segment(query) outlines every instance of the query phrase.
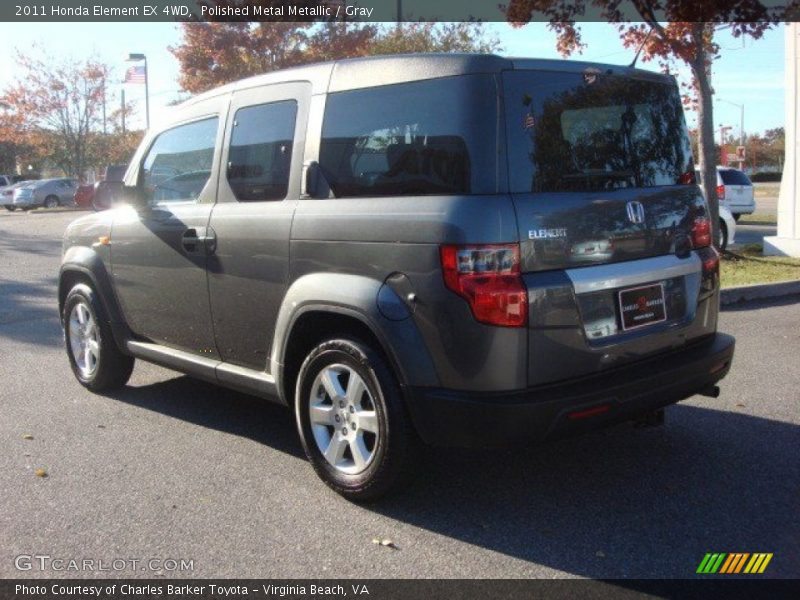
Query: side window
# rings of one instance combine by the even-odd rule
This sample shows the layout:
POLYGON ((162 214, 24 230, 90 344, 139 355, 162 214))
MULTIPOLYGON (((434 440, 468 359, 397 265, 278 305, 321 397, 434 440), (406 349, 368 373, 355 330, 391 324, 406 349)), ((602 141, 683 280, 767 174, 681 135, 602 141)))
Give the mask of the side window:
POLYGON ((327 97, 319 161, 336 197, 421 195, 430 194, 488 194, 496 192, 497 152, 497 89, 491 75, 469 75, 333 93, 327 97))
POLYGON ((287 196, 297 109, 297 103, 293 100, 284 101, 241 108, 235 114, 227 167, 227 179, 238 201, 262 201, 283 199, 287 196))
POLYGON ((150 203, 196 201, 208 181, 211 171, 219 118, 214 117, 179 126, 161 133, 155 140, 142 163, 142 178, 144 191, 150 203))

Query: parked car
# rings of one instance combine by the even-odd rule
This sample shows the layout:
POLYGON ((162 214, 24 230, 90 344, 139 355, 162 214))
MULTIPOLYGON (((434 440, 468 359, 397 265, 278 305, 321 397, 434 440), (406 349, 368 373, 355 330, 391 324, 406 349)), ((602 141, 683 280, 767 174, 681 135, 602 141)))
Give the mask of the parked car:
MULTIPOLYGON (((755 211, 754 186, 746 174, 740 170, 731 167, 717 166, 717 194, 720 205, 728 208, 737 222, 742 214, 751 214, 755 211)), ((698 169, 696 176, 697 183, 702 185, 702 175, 698 169)))
POLYGON ((419 444, 484 447, 527 444, 632 419, 660 423, 664 407, 698 393, 715 397, 733 359, 734 338, 718 332, 719 256, 713 246, 708 207, 696 184, 679 91, 673 77, 624 67, 565 61, 510 59, 484 55, 418 55, 337 61, 266 74, 201 94, 175 108, 163 127, 149 130, 117 190, 130 205, 77 219, 65 232, 58 293, 68 359, 77 381, 96 393, 126 384, 137 357, 288 406, 294 413, 301 443, 314 469, 333 490, 352 500, 374 500, 420 469, 419 444))
POLYGON ((13 198, 13 207, 25 210, 38 207, 53 208, 71 203, 78 185, 77 180, 68 178, 58 178, 27 182, 15 190, 13 198))
POLYGON ((14 193, 16 189, 25 185, 30 182, 24 181, 0 188, 0 202, 6 210, 12 211, 17 210, 13 203, 14 193))
POLYGON ((724 205, 719 205, 719 215, 720 219, 717 245, 720 250, 726 250, 728 246, 735 243, 736 225, 736 219, 728 207, 724 205))
MULTIPOLYGON (((718 205, 719 217, 719 225, 717 233, 717 247, 721 250, 726 250, 728 246, 735 243, 736 226, 737 220, 728 206, 720 201, 718 205)), ((705 191, 702 186, 698 187, 705 198, 705 191)))
POLYGON ((73 198, 73 203, 77 206, 83 208, 93 208, 93 204, 95 193, 95 183, 89 184, 80 184, 75 191, 73 198))
POLYGON ((81 202, 85 204, 89 202, 95 211, 105 210, 113 207, 117 201, 115 191, 118 186, 114 185, 122 181, 122 180, 128 165, 109 165, 106 168, 102 179, 94 184, 93 189, 82 192, 81 202))
POLYGON ((4 188, 9 186, 13 184, 14 183, 13 176, 11 175, 0 175, 0 188, 4 188))

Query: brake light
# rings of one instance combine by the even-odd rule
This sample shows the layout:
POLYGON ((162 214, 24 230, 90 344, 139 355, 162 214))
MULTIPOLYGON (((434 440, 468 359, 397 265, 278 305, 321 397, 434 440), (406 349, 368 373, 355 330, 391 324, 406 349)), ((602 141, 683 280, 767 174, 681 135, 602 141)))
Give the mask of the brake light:
POLYGON ((705 217, 697 217, 694 221, 691 232, 691 236, 693 247, 694 249, 710 246, 711 244, 711 225, 709 220, 705 217))
POLYGON ((687 185, 692 185, 696 183, 696 178, 694 170, 689 170, 680 175, 678 179, 678 184, 687 185))
POLYGON ((468 303, 476 320, 485 324, 510 327, 521 327, 527 323, 527 291, 520 275, 520 250, 518 244, 493 245, 465 246, 446 245, 441 247, 440 255, 445 285, 449 289, 465 299, 468 303))
POLYGON ((708 274, 715 274, 719 272, 720 258, 718 251, 713 246, 709 246, 701 255, 703 273, 708 274))
POLYGON ((716 187, 716 191, 718 200, 724 200, 725 198, 725 186, 721 184, 716 187))

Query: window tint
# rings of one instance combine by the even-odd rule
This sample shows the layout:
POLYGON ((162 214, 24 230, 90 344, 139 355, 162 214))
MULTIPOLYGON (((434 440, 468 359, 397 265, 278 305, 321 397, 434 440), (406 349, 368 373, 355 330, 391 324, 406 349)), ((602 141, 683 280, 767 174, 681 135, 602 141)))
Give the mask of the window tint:
POLYGON ((208 181, 211 171, 218 124, 216 117, 179 126, 161 133, 150 148, 143 162, 143 186, 147 199, 153 203, 162 202, 193 201, 197 199, 208 181))
POLYGON ((751 186, 752 183, 744 172, 735 169, 720 169, 719 171, 723 184, 728 185, 734 185, 751 186))
POLYGON ((503 74, 509 149, 509 175, 513 192, 593 191, 678 184, 682 175, 693 170, 690 146, 678 90, 670 84, 597 73, 558 73, 516 71, 503 74))
POLYGON ((254 201, 284 199, 287 195, 297 108, 297 102, 290 100, 239 109, 236 113, 230 147, 227 174, 228 181, 237 199, 241 201, 254 201))
POLYGON ((329 94, 327 99, 320 152, 320 165, 336 197, 369 196, 393 196, 435 194, 473 194, 496 192, 496 163, 497 93, 493 77, 489 75, 471 75, 329 94))

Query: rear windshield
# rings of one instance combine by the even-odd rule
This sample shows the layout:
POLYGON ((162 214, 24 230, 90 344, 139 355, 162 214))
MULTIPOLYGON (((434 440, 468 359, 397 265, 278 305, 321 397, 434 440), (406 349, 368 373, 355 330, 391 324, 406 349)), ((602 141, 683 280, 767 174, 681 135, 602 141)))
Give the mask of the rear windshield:
POLYGON ((682 175, 693 172, 692 156, 679 93, 675 85, 595 72, 571 73, 524 71, 509 71, 504 74, 504 91, 508 137, 509 175, 512 192, 598 191, 623 188, 636 188, 679 184, 682 175))
POLYGON ((333 93, 327 96, 319 159, 324 174, 336 197, 395 196, 435 194, 488 194, 496 192, 497 132, 497 89, 491 75, 468 75, 333 93))
POLYGON ((751 186, 752 184, 748 177, 741 171, 734 169, 720 169, 719 173, 724 185, 734 185, 751 186))

